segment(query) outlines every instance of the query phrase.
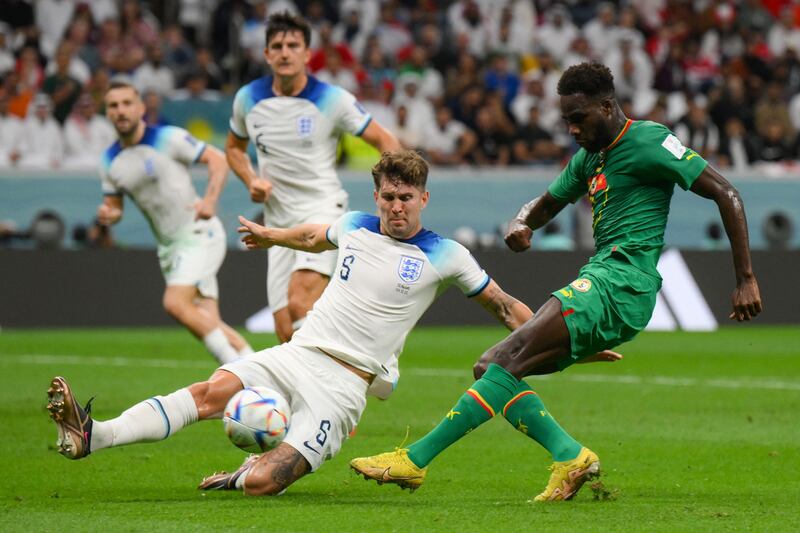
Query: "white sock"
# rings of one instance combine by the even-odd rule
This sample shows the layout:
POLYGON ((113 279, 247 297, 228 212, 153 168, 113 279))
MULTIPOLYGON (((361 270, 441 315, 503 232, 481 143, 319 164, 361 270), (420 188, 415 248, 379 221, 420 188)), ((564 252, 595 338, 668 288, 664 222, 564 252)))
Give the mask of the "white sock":
POLYGON ((248 468, 244 473, 237 478, 234 484, 235 488, 243 491, 245 487, 245 480, 248 474, 249 474, 250 468, 248 468))
POLYGON ((255 352, 249 344, 245 344, 245 346, 238 351, 238 353, 239 357, 243 357, 253 353, 255 352))
POLYGON ((203 342, 208 350, 217 360, 221 364, 225 364, 238 358, 239 356, 237 352, 229 342, 222 329, 218 327, 213 330, 203 338, 203 342))
MULTIPOLYGON (((249 474, 251 470, 253 465, 251 465, 234 481, 234 487, 238 490, 244 491, 245 487, 246 479, 249 474)), ((282 490, 275 496, 280 496, 284 494, 287 489, 282 490)))
POLYGON ((132 406, 116 418, 106 421, 93 421, 90 450, 95 450, 139 442, 150 442, 164 439, 198 420, 199 416, 197 407, 189 390, 184 388, 165 396, 156 396, 132 406))

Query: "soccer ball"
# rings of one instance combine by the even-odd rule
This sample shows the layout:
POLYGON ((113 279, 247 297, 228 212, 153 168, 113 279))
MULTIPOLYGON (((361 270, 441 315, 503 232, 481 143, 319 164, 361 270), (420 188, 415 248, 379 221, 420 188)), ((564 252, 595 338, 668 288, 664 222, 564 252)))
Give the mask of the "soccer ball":
POLYGON ((257 453, 268 451, 278 446, 283 440, 288 432, 290 420, 290 408, 288 402, 277 391, 264 387, 249 387, 240 391, 230 399, 224 410, 223 423, 225 431, 231 441, 238 447, 248 452, 257 453))

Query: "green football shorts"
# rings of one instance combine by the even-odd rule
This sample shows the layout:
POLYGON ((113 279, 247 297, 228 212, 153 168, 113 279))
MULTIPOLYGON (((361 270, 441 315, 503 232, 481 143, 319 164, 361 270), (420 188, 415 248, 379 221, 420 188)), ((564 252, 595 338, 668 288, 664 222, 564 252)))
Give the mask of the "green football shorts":
POLYGON ((565 287, 551 294, 562 303, 562 311, 571 339, 571 355, 556 362, 560 371, 583 358, 603 350, 612 348, 630 340, 646 326, 650 319, 656 302, 656 296, 661 284, 660 280, 630 265, 607 256, 601 261, 593 261, 581 268, 577 279, 565 287))

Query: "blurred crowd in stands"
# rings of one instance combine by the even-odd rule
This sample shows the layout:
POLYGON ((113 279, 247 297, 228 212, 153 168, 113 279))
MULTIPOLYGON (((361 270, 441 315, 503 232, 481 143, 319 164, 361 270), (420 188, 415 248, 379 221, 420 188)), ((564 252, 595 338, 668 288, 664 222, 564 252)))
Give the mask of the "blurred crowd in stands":
POLYGON ((529 165, 561 163, 576 149, 560 118, 556 85, 561 72, 570 65, 589 60, 604 62, 613 72, 619 101, 629 118, 654 120, 670 126, 681 140, 720 167, 745 171, 759 164, 767 174, 791 170, 800 154, 800 2, 789 0, 641 0, 614 2, 527 0, 463 0, 436 2, 429 0, 164 0, 160 1, 112 0, 3 0, 0 23, 0 168, 96 168, 98 155, 114 138, 114 130, 102 115, 104 90, 114 76, 128 75, 145 95, 150 123, 164 123, 162 108, 174 100, 216 101, 231 96, 241 84, 268 72, 263 58, 265 17, 284 9, 304 15, 313 26, 311 74, 352 91, 378 120, 397 134, 407 147, 421 149, 437 165, 529 165))

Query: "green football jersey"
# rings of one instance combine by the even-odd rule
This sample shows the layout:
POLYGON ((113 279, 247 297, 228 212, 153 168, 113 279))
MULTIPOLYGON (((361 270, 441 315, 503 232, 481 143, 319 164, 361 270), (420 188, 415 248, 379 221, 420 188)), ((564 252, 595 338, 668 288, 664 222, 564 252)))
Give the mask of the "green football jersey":
POLYGON ((587 193, 593 209, 593 228, 596 250, 596 258, 605 257, 613 252, 622 254, 632 265, 659 278, 656 267, 661 248, 675 183, 686 191, 706 167, 707 162, 696 152, 683 146, 669 129, 655 122, 628 120, 614 142, 605 150, 595 153, 580 149, 547 190, 558 200, 574 202, 587 193))

